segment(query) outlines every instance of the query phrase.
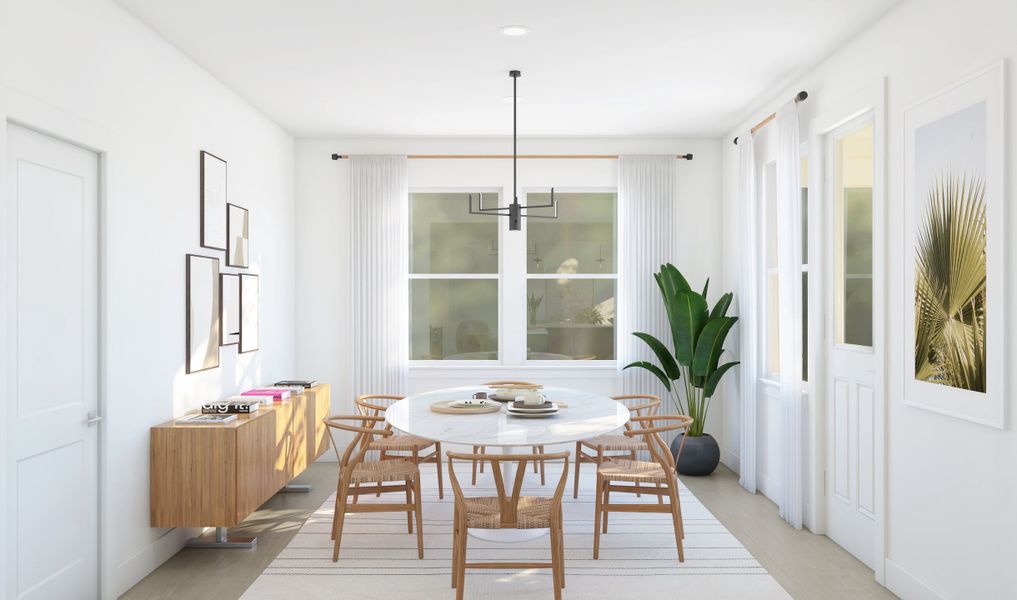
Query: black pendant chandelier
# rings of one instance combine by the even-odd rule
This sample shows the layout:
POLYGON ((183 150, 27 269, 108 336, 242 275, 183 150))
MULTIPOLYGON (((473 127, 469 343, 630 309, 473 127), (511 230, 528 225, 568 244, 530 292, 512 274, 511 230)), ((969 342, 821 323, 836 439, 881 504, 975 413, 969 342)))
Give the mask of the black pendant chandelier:
POLYGON ((478 214, 509 217, 509 231, 521 231, 521 221, 522 217, 557 219, 558 215, 553 186, 550 192, 550 200, 548 204, 522 206, 518 201, 517 170, 517 81, 521 74, 520 70, 510 70, 509 75, 513 81, 513 202, 507 207, 483 208, 483 193, 478 193, 478 205, 474 209, 473 194, 468 195, 469 214, 478 214), (524 211, 539 208, 553 208, 553 215, 546 215, 524 214, 524 211))

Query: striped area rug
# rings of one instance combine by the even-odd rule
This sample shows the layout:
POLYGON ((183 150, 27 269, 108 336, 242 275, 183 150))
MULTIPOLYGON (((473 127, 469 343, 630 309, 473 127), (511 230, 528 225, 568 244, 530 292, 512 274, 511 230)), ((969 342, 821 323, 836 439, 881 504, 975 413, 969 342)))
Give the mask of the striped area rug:
MULTIPOLYGON (((574 600, 597 599, 782 599, 791 598, 725 527, 683 486, 680 493, 686 532, 684 563, 678 564, 671 520, 666 514, 612 513, 608 534, 602 535, 600 560, 592 560, 594 504, 594 469, 585 464, 578 500, 571 497, 571 480, 564 499, 566 583, 563 597, 574 600)), ((416 536, 407 534, 405 513, 362 513, 347 515, 339 562, 332 563, 330 533, 334 494, 311 516, 289 544, 242 596, 245 600, 301 599, 378 600, 455 598, 450 586, 451 562, 452 493, 446 478, 446 499, 438 500, 433 465, 422 466, 425 559, 416 559, 416 536)), ((550 570, 498 571, 466 571, 465 597, 475 599, 541 599, 553 597, 550 570)), ((467 557, 471 561, 549 561, 549 537, 544 537, 520 544, 497 544, 470 537, 467 557)), ((549 467, 547 487, 530 471, 523 494, 549 495, 557 478, 549 467)), ((488 472, 476 487, 465 488, 466 495, 494 495, 493 481, 488 472)), ((656 503, 655 496, 645 496, 631 501, 656 503)), ((464 471, 459 480, 468 485, 470 475, 464 471)), ((361 502, 379 501, 373 496, 362 496, 361 502)))

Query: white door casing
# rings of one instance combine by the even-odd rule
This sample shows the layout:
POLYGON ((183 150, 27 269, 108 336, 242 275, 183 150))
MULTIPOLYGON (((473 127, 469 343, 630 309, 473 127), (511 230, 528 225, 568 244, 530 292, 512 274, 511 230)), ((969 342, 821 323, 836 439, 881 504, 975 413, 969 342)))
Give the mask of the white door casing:
POLYGON ((3 258, 7 338, 4 343, 7 406, 6 419, 7 448, 6 549, 7 597, 32 599, 55 598, 94 598, 99 596, 98 465, 98 364, 99 360, 98 245, 99 158, 95 153, 8 122, 7 128, 3 258))
MULTIPOLYGON (((810 201, 810 230, 820 234, 810 237, 811 288, 818 295, 815 305, 821 309, 809 318, 821 335, 814 337, 815 359, 809 370, 815 396, 812 426, 815 443, 813 461, 816 532, 825 534, 875 571, 875 579, 882 583, 885 558, 885 314, 886 232, 885 139, 885 80, 880 80, 812 121, 810 150, 816 164, 810 175, 810 187, 815 193, 816 201, 810 201), (845 333, 844 323, 860 317, 844 304, 845 288, 867 278, 845 260, 843 225, 844 198, 836 194, 835 148, 838 141, 864 128, 871 129, 871 343, 860 343, 845 333)), ((839 182, 849 188, 852 182, 839 182)))

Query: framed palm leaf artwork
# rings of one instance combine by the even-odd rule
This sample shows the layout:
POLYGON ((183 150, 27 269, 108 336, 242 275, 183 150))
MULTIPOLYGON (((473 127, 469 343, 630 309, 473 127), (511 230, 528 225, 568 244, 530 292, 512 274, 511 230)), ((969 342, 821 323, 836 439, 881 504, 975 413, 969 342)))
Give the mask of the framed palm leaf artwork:
POLYGON ((908 350, 905 402, 910 405, 999 428, 1005 427, 1005 328, 1004 317, 1006 216, 1004 190, 1004 70, 1002 62, 905 109, 905 202, 906 346, 908 350))

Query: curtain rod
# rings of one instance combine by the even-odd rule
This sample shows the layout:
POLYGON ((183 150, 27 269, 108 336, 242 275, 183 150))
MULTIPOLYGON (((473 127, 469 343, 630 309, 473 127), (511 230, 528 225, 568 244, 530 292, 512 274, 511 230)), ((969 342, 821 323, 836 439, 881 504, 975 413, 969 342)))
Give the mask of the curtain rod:
MULTIPOLYGON (((512 159, 513 155, 497 154, 423 154, 419 155, 408 155, 407 159, 512 159)), ((517 158, 524 159, 618 159, 620 155, 596 154, 568 154, 564 155, 542 154, 532 154, 528 155, 518 155, 517 158)), ((675 155, 675 158, 681 160, 693 160, 693 153, 675 155)), ((348 159, 350 155, 332 153, 332 160, 348 159)))
MULTIPOLYGON (((772 113, 751 128, 750 133, 754 134, 755 133, 764 126, 776 118, 776 113, 772 113)), ((808 98, 808 93, 805 91, 800 91, 794 98, 794 103, 800 103, 808 98)), ((737 135, 734 139, 734 144, 738 144, 738 139, 737 135)))

